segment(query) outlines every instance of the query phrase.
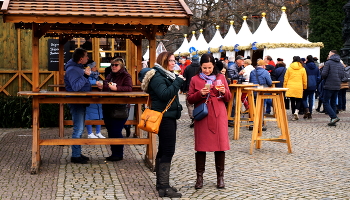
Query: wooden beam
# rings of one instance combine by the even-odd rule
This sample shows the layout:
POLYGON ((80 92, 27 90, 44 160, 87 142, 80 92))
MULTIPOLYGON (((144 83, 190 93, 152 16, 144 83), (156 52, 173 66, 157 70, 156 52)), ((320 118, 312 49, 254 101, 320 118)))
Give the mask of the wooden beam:
MULTIPOLYGON (((22 61, 21 57, 22 59, 21 50, 21 30, 19 29, 17 29, 17 57, 17 69, 18 71, 22 71, 22 61)), ((18 91, 22 91, 22 79, 23 78, 19 77, 18 82, 18 91)))
POLYGON ((39 84, 39 37, 35 34, 38 30, 38 24, 34 23, 32 25, 32 31, 33 29, 32 36, 32 83, 33 81, 32 90, 34 92, 38 92, 40 91, 39 84))
MULTIPOLYGON (((147 25, 151 24, 156 25, 172 25, 172 24, 189 26, 189 17, 177 18, 153 17, 140 17, 138 16, 134 17, 130 16, 120 17, 96 17, 66 16, 52 16, 28 15, 30 14, 24 15, 18 15, 12 14, 14 15, 3 15, 4 22, 21 23, 20 22, 26 23, 30 23, 34 21, 37 23, 56 23, 58 22, 64 24, 72 23, 73 24, 78 24, 82 23, 86 24, 90 24, 93 22, 96 24, 128 24, 135 25, 142 24, 147 25)), ((175 17, 177 16, 172 16, 175 17)))
POLYGON ((124 144, 128 145, 141 144, 150 144, 150 139, 146 138, 109 138, 101 139, 103 138, 95 139, 87 139, 83 138, 85 139, 50 139, 40 140, 39 144, 42 145, 106 145, 110 144, 119 145, 124 144))
POLYGON ((59 84, 64 84, 64 45, 66 42, 64 37, 62 36, 64 35, 60 35, 59 38, 59 56, 58 54, 59 60, 58 66, 59 68, 59 84))
POLYGON ((135 79, 135 85, 141 85, 141 83, 138 79, 138 72, 140 72, 142 68, 142 44, 136 46, 137 48, 136 50, 137 54, 136 52, 137 56, 137 60, 136 71, 137 71, 135 79))
POLYGON ((2 89, 0 86, 0 92, 8 86, 13 80, 19 76, 19 73, 17 73, 12 77, 11 78, 11 79, 6 82, 5 85, 3 85, 2 89))
MULTIPOLYGON (((85 120, 85 125, 105 125, 104 120, 85 120)), ((135 120, 127 120, 125 123, 125 125, 138 125, 138 122, 135 120)), ((63 123, 63 125, 73 125, 73 121, 71 120, 64 120, 63 123)))
POLYGON ((153 66, 156 61, 156 52, 157 44, 155 36, 156 26, 153 26, 153 30, 150 33, 151 40, 150 38, 149 43, 149 55, 150 53, 149 57, 150 65, 149 67, 153 67, 153 66))

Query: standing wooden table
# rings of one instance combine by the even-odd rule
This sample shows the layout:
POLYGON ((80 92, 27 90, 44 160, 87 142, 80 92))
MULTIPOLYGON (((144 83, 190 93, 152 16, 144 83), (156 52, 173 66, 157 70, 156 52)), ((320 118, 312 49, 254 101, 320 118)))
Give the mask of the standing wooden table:
POLYGON ((256 86, 258 84, 254 84, 250 83, 251 84, 230 84, 229 87, 232 97, 229 102, 228 105, 227 110, 228 120, 234 120, 234 135, 233 139, 238 141, 239 137, 239 133, 241 124, 239 123, 242 121, 253 121, 254 112, 255 108, 253 92, 249 90, 244 90, 245 86, 246 87, 256 86), (242 93, 247 93, 249 108, 248 114, 249 114, 248 118, 242 118, 242 120, 240 116, 241 112, 241 108, 242 104, 241 99, 242 93), (235 116, 231 118, 232 107, 234 99, 235 97, 235 116))
POLYGON ((255 142, 256 142, 256 148, 259 149, 261 148, 261 141, 270 141, 277 142, 286 143, 288 148, 288 153, 292 153, 290 138, 288 124, 287 116, 284 101, 284 92, 288 90, 288 88, 273 88, 267 87, 261 88, 250 87, 244 89, 249 91, 257 92, 256 107, 254 117, 254 126, 253 130, 250 150, 250 154, 252 154, 255 142), (262 129, 264 109, 263 110, 264 104, 264 99, 274 99, 274 106, 276 106, 276 116, 277 122, 281 131, 281 135, 278 137, 270 138, 266 138, 262 137, 262 129))
MULTIPOLYGON (((20 95, 27 95, 33 97, 33 132, 32 155, 32 161, 31 174, 37 174, 40 166, 40 146, 43 145, 104 145, 111 144, 115 145, 126 144, 143 144, 147 145, 147 151, 145 156, 145 160, 153 169, 155 147, 156 141, 154 135, 150 134, 145 138, 116 138, 94 139, 87 139, 83 138, 77 139, 66 139, 62 138, 54 139, 40 139, 39 112, 39 104, 44 103, 53 103, 62 104, 66 103, 83 104, 88 104, 92 103, 99 104, 135 104, 136 108, 136 120, 132 120, 133 124, 137 124, 140 118, 141 113, 140 104, 147 104, 148 94, 141 92, 76 92, 52 91, 42 92, 22 91, 17 93, 20 95)), ((59 123, 61 128, 63 129, 63 113, 60 112, 59 123)), ((136 132, 140 130, 136 128, 136 132)))

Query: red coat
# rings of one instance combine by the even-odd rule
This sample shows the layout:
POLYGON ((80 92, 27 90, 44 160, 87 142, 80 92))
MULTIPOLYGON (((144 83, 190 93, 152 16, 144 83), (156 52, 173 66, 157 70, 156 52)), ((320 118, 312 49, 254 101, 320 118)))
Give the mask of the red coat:
MULTIPOLYGON (((225 93, 223 98, 216 98, 220 95, 213 85, 210 91, 210 96, 207 104, 208 108, 208 115, 200 121, 195 120, 194 124, 195 144, 195 151, 206 151, 210 152, 215 151, 225 151, 230 149, 229 141, 228 128, 228 121, 226 108, 224 102, 228 102, 232 96, 228 87, 227 82, 224 75, 218 74, 216 79, 221 79, 225 86, 225 93)), ((201 95, 200 91, 205 85, 206 81, 202 79, 197 75, 191 79, 188 95, 188 102, 196 107, 201 104, 205 102, 206 98, 201 95)), ((213 84, 215 84, 215 80, 213 84)))

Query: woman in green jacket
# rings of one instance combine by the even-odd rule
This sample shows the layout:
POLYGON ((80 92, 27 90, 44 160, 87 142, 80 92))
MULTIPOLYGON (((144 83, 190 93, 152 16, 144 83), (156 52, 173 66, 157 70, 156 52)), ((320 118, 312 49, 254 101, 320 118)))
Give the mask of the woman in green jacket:
POLYGON ((160 125, 158 134, 159 140, 158 150, 156 158, 156 164, 157 188, 160 197, 178 198, 182 196, 174 187, 170 187, 169 183, 170 167, 175 150, 176 136, 177 124, 176 120, 180 118, 182 109, 182 106, 177 95, 184 81, 182 75, 178 76, 174 74, 175 58, 172 52, 162 52, 157 58, 157 62, 152 69, 148 68, 141 70, 139 77, 142 81, 141 88, 149 94, 152 103, 150 109, 162 112, 175 95, 175 99, 168 110, 164 114, 160 125))

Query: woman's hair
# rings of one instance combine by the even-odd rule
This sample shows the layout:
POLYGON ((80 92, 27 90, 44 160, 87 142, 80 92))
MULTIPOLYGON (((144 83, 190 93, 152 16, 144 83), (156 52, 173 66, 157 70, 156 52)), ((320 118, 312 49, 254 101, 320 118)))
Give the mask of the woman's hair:
POLYGON ((244 64, 251 65, 252 63, 253 62, 249 59, 245 59, 247 60, 244 60, 244 64))
POLYGON ((286 67, 286 64, 283 62, 278 63, 276 64, 276 68, 281 67, 286 67))
POLYGON ((307 62, 314 62, 313 56, 312 55, 308 55, 307 58, 307 62))
MULTIPOLYGON (((211 62, 213 65, 213 70, 212 74, 217 75, 219 73, 217 69, 215 64, 215 60, 213 56, 210 54, 204 54, 201 56, 200 63, 201 67, 203 63, 207 63, 211 62)), ((202 72, 201 68, 200 66, 198 73, 202 72)))
POLYGON ((169 62, 169 58, 174 54, 171 52, 163 52, 159 54, 157 58, 156 63, 157 63, 163 67, 163 68, 167 70, 168 64, 169 62))
POLYGON ((121 58, 116 58, 112 60, 111 63, 112 64, 117 63, 122 67, 120 68, 125 68, 125 64, 123 59, 121 58))
POLYGON ((298 62, 302 63, 301 58, 298 56, 294 56, 293 59, 292 63, 293 62, 298 62))

